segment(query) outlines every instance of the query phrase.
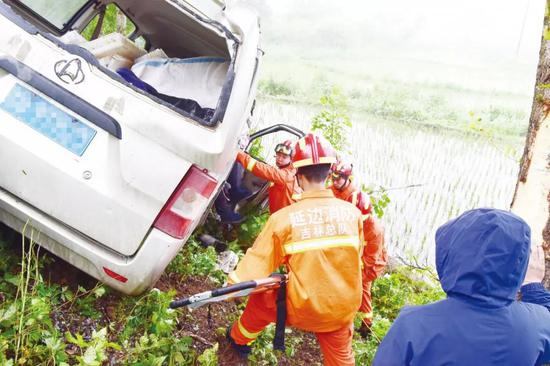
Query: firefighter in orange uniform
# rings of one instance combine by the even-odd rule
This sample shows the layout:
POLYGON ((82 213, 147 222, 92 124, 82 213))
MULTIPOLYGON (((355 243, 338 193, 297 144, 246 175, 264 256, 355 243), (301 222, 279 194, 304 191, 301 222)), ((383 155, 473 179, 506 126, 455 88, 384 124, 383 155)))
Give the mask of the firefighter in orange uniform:
MULTIPOLYGON (((293 162, 297 170, 297 179, 303 191, 299 201, 274 213, 252 246, 229 277, 230 284, 268 276, 281 265, 285 267, 289 277, 287 285, 286 307, 287 313, 286 324, 307 331, 314 332, 320 345, 325 365, 344 366, 355 364, 352 351, 353 319, 361 304, 362 282, 361 275, 363 244, 363 225, 360 211, 350 203, 335 198, 330 190, 324 187, 329 174, 331 164, 336 162, 336 154, 328 142, 312 134, 308 134, 297 142, 293 162)), ((250 345, 267 325, 276 320, 276 289, 251 295, 243 314, 228 330, 227 354, 245 363, 251 349, 250 345)))
POLYGON ((289 139, 275 146, 276 158, 276 168, 270 165, 257 160, 242 151, 238 151, 237 161, 246 169, 256 176, 271 182, 269 189, 269 203, 270 213, 272 214, 280 209, 289 205, 294 202, 293 195, 301 192, 300 188, 297 186, 295 177, 296 170, 292 163, 292 156, 293 152, 292 143, 289 139))
POLYGON ((361 212, 363 216, 363 230, 365 243, 366 247, 363 253, 363 261, 364 265, 362 270, 363 288, 363 293, 360 311, 362 318, 362 324, 359 331, 364 338, 370 335, 373 317, 371 291, 372 282, 383 273, 385 267, 387 262, 387 253, 384 244, 384 231, 380 222, 373 216, 372 207, 366 195, 355 187, 352 181, 353 165, 349 163, 339 161, 338 163, 333 165, 331 171, 331 177, 332 183, 331 188, 334 195, 336 197, 349 202, 356 206, 361 212))

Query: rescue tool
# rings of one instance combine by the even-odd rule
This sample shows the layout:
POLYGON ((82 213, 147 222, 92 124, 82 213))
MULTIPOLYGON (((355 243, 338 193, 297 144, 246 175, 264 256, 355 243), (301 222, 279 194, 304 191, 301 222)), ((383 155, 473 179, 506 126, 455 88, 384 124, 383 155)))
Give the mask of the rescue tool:
POLYGON ((263 292, 268 290, 280 288, 283 283, 286 284, 289 275, 277 274, 272 274, 271 277, 247 281, 199 293, 183 299, 172 301, 169 306, 173 309, 186 306, 190 309, 195 309, 207 304, 221 301, 233 298, 248 296, 250 294, 263 292))

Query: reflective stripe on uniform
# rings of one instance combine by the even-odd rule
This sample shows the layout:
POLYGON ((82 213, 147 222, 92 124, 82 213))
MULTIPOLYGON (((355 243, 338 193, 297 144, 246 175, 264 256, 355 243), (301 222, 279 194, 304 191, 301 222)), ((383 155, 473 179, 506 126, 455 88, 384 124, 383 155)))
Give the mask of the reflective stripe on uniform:
POLYGON ((351 202, 355 207, 357 204, 357 202, 358 192, 356 191, 352 193, 352 202, 351 202))
POLYGON ((251 172, 254 167, 256 163, 256 160, 252 159, 250 159, 249 164, 248 162, 246 169, 251 172))
POLYGON ((340 247, 353 247, 359 249, 360 242, 358 236, 335 236, 329 237, 319 238, 301 241, 291 242, 284 245, 284 250, 286 254, 293 254, 305 252, 307 251, 324 249, 340 247))
POLYGON ((252 340, 258 337, 258 335, 262 332, 255 332, 257 333, 250 332, 244 327, 241 321, 241 318, 239 318, 238 323, 238 328, 242 335, 247 338, 252 340))

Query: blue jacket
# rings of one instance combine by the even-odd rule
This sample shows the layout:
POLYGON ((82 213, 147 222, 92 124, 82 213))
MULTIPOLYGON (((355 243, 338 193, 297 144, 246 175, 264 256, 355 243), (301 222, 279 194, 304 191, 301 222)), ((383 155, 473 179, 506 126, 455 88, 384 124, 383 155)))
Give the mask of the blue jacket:
MULTIPOLYGON (((530 253, 530 229, 522 219, 508 212, 491 209, 477 209, 466 212, 438 229, 436 235, 436 266, 443 290, 447 293, 447 299, 423 306, 404 307, 379 347, 373 363, 376 366, 389 366, 400 365, 423 366, 441 365, 450 366, 524 366, 540 365, 550 362, 550 312, 544 306, 516 301, 516 295, 525 276, 530 253)), ((543 304, 548 293, 539 287, 539 293, 526 291, 527 297, 539 297, 531 302, 543 304)))

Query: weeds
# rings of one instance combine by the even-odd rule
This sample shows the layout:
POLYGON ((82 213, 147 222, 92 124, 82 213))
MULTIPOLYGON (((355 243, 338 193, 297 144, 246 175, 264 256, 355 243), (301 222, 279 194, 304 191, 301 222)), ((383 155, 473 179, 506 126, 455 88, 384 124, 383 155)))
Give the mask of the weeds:
POLYGON ((205 248, 201 246, 194 237, 191 237, 185 245, 183 249, 173 260, 167 268, 167 272, 177 273, 186 276, 207 276, 216 283, 220 285, 225 281, 225 275, 217 266, 217 253, 213 247, 209 247, 205 248))
POLYGON ((292 87, 289 82, 285 81, 279 81, 272 78, 266 79, 260 80, 259 85, 259 92, 265 94, 275 96, 292 96, 294 88, 292 87))
POLYGON ((65 366, 72 364, 95 366, 116 360, 116 364, 139 365, 193 365, 196 357, 191 338, 178 336, 176 327, 178 313, 167 306, 176 293, 172 291, 166 292, 154 290, 139 298, 113 298, 114 306, 118 309, 106 327, 88 320, 104 317, 100 301, 109 292, 100 283, 88 290, 80 286, 74 291, 66 287, 45 283, 40 273, 42 265, 38 247, 33 238, 37 235, 31 228, 30 239, 21 238, 21 256, 9 250, 9 245, 0 240, 0 252, 4 261, 0 269, 0 365, 56 365, 65 366), (62 332, 58 314, 64 312, 68 318, 77 316, 83 321, 74 326, 67 324, 70 330, 62 332), (4 263, 13 263, 19 257, 19 269, 14 269, 4 263), (87 330, 88 323, 91 331, 86 336, 87 330), (15 276, 12 271, 19 272, 15 276))
MULTIPOLYGON (((41 275, 39 274, 40 264, 38 250, 34 240, 36 234, 35 230, 30 230, 30 240, 21 239, 21 254, 19 266, 19 274, 15 277, 6 266, 1 273, 3 282, 1 287, 6 293, 5 297, 10 300, 0 302, 0 343, 2 351, 0 355, 0 364, 26 364, 30 365, 44 363, 54 365, 65 361, 67 357, 64 353, 62 338, 50 319, 50 314, 55 304, 55 299, 49 295, 56 291, 49 292, 45 290, 41 275), (14 297, 9 295, 15 291, 14 297)), ((16 259, 15 257, 7 255, 3 258, 8 261, 16 259)))

